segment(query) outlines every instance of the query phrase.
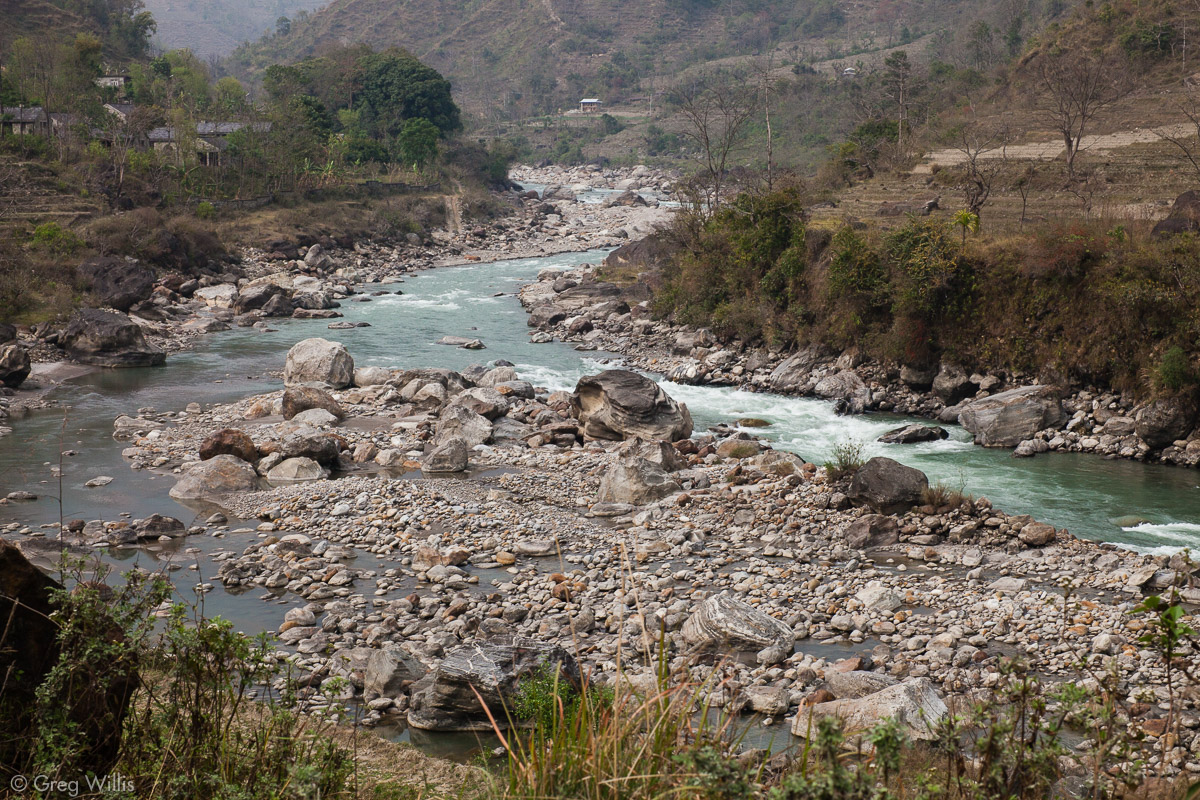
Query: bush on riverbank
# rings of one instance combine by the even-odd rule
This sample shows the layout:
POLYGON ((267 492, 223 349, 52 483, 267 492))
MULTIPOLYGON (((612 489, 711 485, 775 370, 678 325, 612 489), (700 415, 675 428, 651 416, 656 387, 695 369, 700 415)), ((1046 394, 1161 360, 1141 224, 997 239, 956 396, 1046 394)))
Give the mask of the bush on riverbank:
POLYGON ((1095 220, 1048 224, 1020 237, 964 240, 948 221, 917 216, 890 234, 851 224, 810 224, 804 213, 804 199, 794 189, 761 195, 742 195, 706 221, 685 213, 671 232, 682 248, 665 268, 655 300, 658 313, 688 324, 711 327, 722 340, 756 341, 780 347, 815 341, 914 366, 931 366, 943 359, 978 370, 1008 370, 1144 392, 1193 390, 1200 337, 1200 239, 1191 233, 1158 240, 1141 230, 1109 229, 1095 220))

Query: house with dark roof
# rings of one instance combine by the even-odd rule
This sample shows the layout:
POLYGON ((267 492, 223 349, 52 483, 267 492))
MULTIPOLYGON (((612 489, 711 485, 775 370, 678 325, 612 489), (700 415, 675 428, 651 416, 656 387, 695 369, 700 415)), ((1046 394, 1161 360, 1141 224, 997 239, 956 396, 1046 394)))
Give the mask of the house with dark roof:
POLYGON ((44 135, 48 132, 49 122, 45 110, 39 106, 17 106, 13 107, 0 107, 0 136, 44 135))

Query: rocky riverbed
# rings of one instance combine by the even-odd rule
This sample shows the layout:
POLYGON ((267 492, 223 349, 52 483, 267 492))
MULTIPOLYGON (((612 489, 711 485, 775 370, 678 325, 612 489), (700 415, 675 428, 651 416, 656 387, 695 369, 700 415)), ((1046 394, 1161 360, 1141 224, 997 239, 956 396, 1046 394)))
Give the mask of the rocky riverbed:
MULTIPOLYGON (((308 679, 307 702, 316 712, 355 698, 365 703, 368 724, 397 720, 432 731, 487 729, 470 684, 493 686, 484 696, 496 712, 521 675, 550 660, 597 680, 649 689, 663 643, 675 674, 711 680, 713 703, 805 734, 811 709, 861 722, 901 708, 937 716, 996 687, 1002 661, 1017 655, 1050 681, 1085 681, 1111 667, 1118 672, 1129 725, 1153 738, 1165 771, 1200 771, 1200 697, 1179 684, 1181 738, 1166 736, 1167 689, 1162 660, 1137 642, 1148 622, 1130 612, 1143 595, 1180 583, 1188 602, 1200 601, 1184 557, 1150 557, 1075 539, 1050 525, 995 509, 987 500, 930 494, 923 474, 880 457, 842 478, 730 426, 694 434, 689 412, 645 377, 615 369, 581 383, 576 392, 550 392, 520 380, 508 365, 484 364, 464 370, 358 368, 342 345, 306 339, 281 361, 287 388, 228 405, 116 420, 131 467, 177 474, 174 496, 198 508, 194 525, 152 520, 68 523, 72 542, 129 547, 160 536, 213 536, 222 542, 201 570, 204 579, 290 605, 277 619, 281 651, 308 679)), ((39 531, 9 528, 8 534, 26 542, 39 531)), ((912 724, 910 735, 928 736, 928 726, 912 724)))
POLYGON ((564 274, 548 274, 522 291, 521 298, 540 339, 577 342, 586 347, 619 353, 639 368, 660 374, 675 383, 740 387, 747 390, 817 397, 835 402, 843 413, 892 412, 964 425, 981 446, 1012 448, 1015 457, 1030 457, 1047 451, 1078 452, 1194 467, 1200 464, 1200 412, 1187 398, 1169 397, 1139 402, 1131 396, 1094 387, 1077 388, 1016 373, 972 373, 948 361, 928 368, 880 363, 855 352, 838 353, 817 344, 790 353, 737 341, 723 345, 708 331, 654 319, 645 284, 620 285, 604 280, 601 271, 620 272, 654 257, 652 249, 641 243, 612 252, 605 264, 564 274))

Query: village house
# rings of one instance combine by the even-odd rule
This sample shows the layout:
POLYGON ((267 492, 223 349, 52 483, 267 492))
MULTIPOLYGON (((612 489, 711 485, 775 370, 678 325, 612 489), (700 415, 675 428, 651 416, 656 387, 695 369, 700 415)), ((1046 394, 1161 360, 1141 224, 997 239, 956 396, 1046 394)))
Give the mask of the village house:
POLYGON ((44 135, 48 132, 49 123, 47 115, 42 107, 34 106, 17 106, 13 107, 0 107, 0 136, 11 136, 44 135))
POLYGON ((583 113, 592 113, 600 110, 602 103, 601 99, 593 98, 583 98, 579 104, 579 111, 583 113))

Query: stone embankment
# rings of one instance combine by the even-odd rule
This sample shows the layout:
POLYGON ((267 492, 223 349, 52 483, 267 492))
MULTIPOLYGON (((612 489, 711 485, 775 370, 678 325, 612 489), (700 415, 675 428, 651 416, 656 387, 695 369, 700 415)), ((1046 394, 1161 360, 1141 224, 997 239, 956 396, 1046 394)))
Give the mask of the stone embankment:
MULTIPOLYGON (((223 540, 203 572, 233 590, 262 589, 264 601, 288 601, 279 618, 280 651, 307 678, 306 703, 317 712, 356 698, 365 703, 368 724, 400 718, 424 730, 479 730, 489 727, 470 685, 493 687, 484 696, 496 714, 522 675, 549 661, 593 681, 651 691, 662 647, 675 674, 708 681, 713 704, 806 734, 809 715, 835 714, 860 727, 887 713, 900 712, 917 738, 947 709, 987 696, 1001 680, 1001 663, 1015 655, 1048 680, 1096 684, 1091 675, 1117 670, 1127 723, 1159 743, 1152 760, 1167 773, 1200 770, 1196 696, 1180 693, 1181 738, 1166 736, 1168 695, 1162 660, 1138 642, 1149 622, 1130 612, 1144 594, 1187 582, 1192 566, 1182 557, 1149 557, 1075 539, 1049 525, 994 509, 987 500, 929 493, 924 474, 878 458, 842 478, 729 426, 694 434, 686 408, 638 374, 611 370, 569 392, 550 392, 520 380, 513 368, 496 362, 462 371, 356 368, 340 345, 311 339, 295 346, 285 362, 289 387, 234 404, 117 421, 131 466, 177 474, 175 494, 202 509, 189 533, 223 540)), ((135 541, 145 522, 107 524, 78 520, 67 525, 78 545, 135 541)))
MULTIPOLYGON (((1036 377, 1006 372, 974 373, 948 361, 925 368, 877 362, 853 351, 840 353, 816 344, 791 353, 740 343, 722 344, 708 331, 654 319, 648 290, 644 285, 620 286, 602 279, 604 267, 585 267, 568 272, 548 271, 521 292, 535 341, 559 340, 579 343, 580 348, 620 353, 629 364, 679 383, 734 386, 747 390, 820 397, 835 403, 844 413, 893 412, 962 424, 981 446, 1014 448, 1014 456, 1025 457, 1052 450, 1195 466, 1200 463, 1200 412, 1188 398, 1168 397, 1141 403, 1124 394, 1093 388, 1073 389, 1037 381, 1036 377)), ((609 268, 623 264, 621 249, 607 259, 609 268)))

